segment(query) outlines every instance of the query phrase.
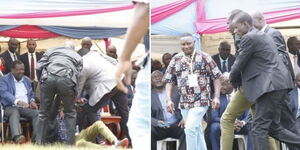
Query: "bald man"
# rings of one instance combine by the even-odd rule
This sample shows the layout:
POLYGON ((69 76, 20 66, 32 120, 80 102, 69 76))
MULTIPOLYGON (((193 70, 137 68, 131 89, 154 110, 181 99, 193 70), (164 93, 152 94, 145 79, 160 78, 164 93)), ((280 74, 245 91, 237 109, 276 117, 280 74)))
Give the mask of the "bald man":
POLYGON ((12 65, 13 61, 18 60, 20 59, 20 55, 16 51, 18 47, 20 42, 16 39, 14 38, 10 38, 8 42, 8 47, 9 49, 0 55, 0 57, 2 57, 5 63, 5 71, 4 69, 3 74, 7 74, 7 73, 11 72, 12 65))
POLYGON ((82 56, 86 54, 87 50, 90 50, 93 44, 92 43, 92 39, 90 37, 86 37, 82 39, 81 46, 82 47, 78 52, 79 55, 82 56))
POLYGON ((110 45, 106 50, 106 54, 111 57, 117 59, 118 58, 117 51, 116 47, 114 45, 110 45))

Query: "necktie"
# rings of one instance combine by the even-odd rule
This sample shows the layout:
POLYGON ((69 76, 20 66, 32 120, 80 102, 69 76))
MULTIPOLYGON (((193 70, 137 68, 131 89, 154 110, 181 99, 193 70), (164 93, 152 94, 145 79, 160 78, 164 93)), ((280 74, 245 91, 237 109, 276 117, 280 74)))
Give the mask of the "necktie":
POLYGON ((227 72, 226 63, 226 61, 223 61, 222 64, 222 73, 227 72))
POLYGON ((30 66, 31 64, 30 68, 31 66, 30 71, 30 76, 31 80, 34 80, 35 78, 35 73, 34 62, 35 64, 34 58, 32 53, 31 55, 31 62, 30 66))
POLYGON ((13 55, 14 57, 14 61, 18 60, 17 59, 15 52, 13 55))

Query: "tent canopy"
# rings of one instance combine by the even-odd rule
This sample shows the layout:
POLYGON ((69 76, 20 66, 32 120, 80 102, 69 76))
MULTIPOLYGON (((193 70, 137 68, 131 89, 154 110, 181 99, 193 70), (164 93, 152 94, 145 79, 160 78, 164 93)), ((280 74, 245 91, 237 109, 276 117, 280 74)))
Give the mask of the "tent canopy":
POLYGON ((0 1, 0 36, 4 36, 22 38, 51 38, 59 36, 65 36, 73 38, 82 38, 88 36, 94 39, 100 39, 110 37, 119 36, 125 34, 127 26, 129 25, 133 14, 133 4, 127 0, 104 0, 100 1, 80 0, 70 0, 66 1, 54 0, 45 0, 41 1, 31 0, 12 0, 4 2, 0 1))
POLYGON ((163 3, 158 0, 152 0, 152 12, 151 16, 152 20, 152 34, 179 35, 186 32, 193 33, 203 34, 207 34, 223 32, 227 31, 226 26, 226 18, 230 11, 237 9, 241 9, 247 12, 258 11, 263 12, 265 16, 268 23, 274 23, 286 21, 294 19, 300 18, 300 1, 296 0, 253 0, 249 1, 245 0, 228 0, 224 1, 216 0, 167 0, 163 3), (181 16, 181 19, 180 23, 173 23, 181 16), (171 10, 177 10, 175 11, 169 11, 171 10))

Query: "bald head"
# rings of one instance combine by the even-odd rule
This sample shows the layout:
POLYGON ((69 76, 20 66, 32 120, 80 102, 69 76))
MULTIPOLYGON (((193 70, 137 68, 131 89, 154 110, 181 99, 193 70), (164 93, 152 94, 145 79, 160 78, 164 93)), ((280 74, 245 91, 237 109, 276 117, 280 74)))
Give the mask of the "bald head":
POLYGON ((111 57, 117 59, 118 58, 117 54, 117 50, 115 46, 114 45, 110 45, 106 50, 106 54, 111 57))
POLYGON ((164 83, 162 79, 163 79, 163 73, 160 71, 158 70, 156 70, 152 72, 151 75, 151 80, 152 88, 157 89, 162 89, 164 87, 164 83))
POLYGON ((8 42, 9 51, 12 51, 10 52, 15 53, 17 48, 18 48, 20 42, 16 39, 14 38, 10 38, 8 42))
POLYGON ((256 11, 256 12, 251 13, 251 16, 253 20, 253 26, 259 30, 261 30, 266 24, 266 23, 265 19, 263 15, 260 11, 256 11))
POLYGON ((83 37, 81 44, 82 48, 85 48, 90 50, 90 49, 92 46, 92 39, 89 37, 85 37, 84 39, 83 37))

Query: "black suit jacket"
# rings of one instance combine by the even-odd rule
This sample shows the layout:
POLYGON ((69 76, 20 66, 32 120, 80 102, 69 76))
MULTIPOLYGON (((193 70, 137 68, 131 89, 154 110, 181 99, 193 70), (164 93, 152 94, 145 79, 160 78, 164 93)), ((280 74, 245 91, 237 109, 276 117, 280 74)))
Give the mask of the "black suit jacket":
MULTIPOLYGON (((8 51, 8 50, 6 51, 0 55, 0 58, 1 56, 4 60, 5 64, 5 71, 4 69, 3 74, 7 74, 7 73, 11 72, 11 68, 12 68, 13 61, 8 51)), ((20 55, 16 52, 17 59, 20 59, 20 55)))
POLYGON ((277 90, 288 89, 292 89, 294 86, 291 75, 278 54, 276 50, 277 48, 272 38, 264 33, 252 28, 249 32, 241 37, 241 41, 240 46, 239 53, 231 69, 230 76, 230 80, 237 78, 240 74, 241 71, 242 75, 242 86, 244 90, 245 95, 250 102, 254 102, 261 96, 266 93, 277 90))
MULTIPOLYGON (((294 79, 295 75, 293 69, 291 61, 288 54, 286 50, 286 44, 284 38, 281 33, 277 30, 269 26, 267 26, 264 31, 265 33, 271 37, 276 45, 277 49, 279 53, 279 55, 290 72, 291 75, 294 81, 294 79)), ((298 66, 299 64, 299 58, 298 60, 298 66)))
MULTIPOLYGON (((212 58, 216 63, 220 71, 222 71, 222 65, 219 58, 219 53, 214 55, 213 54, 212 58)), ((227 69, 228 67, 228 72, 232 71, 231 70, 231 68, 235 60, 235 57, 234 56, 230 54, 228 58, 228 64, 227 69)))
MULTIPOLYGON (((30 66, 28 58, 28 53, 29 52, 25 53, 24 54, 20 56, 20 60, 24 63, 25 69, 24 75, 28 76, 29 78, 30 76, 30 66)), ((36 60, 35 64, 37 64, 37 62, 41 59, 42 55, 42 53, 36 52, 36 60)))
MULTIPOLYGON (((163 109, 160 101, 156 91, 152 89, 151 92, 151 125, 154 126, 158 126, 158 120, 164 120, 163 109)), ((172 93, 172 99, 174 104, 175 110, 175 114, 180 122, 181 118, 182 120, 182 116, 180 111, 178 107, 178 106, 180 99, 180 94, 179 96, 177 87, 174 87, 172 93)))

